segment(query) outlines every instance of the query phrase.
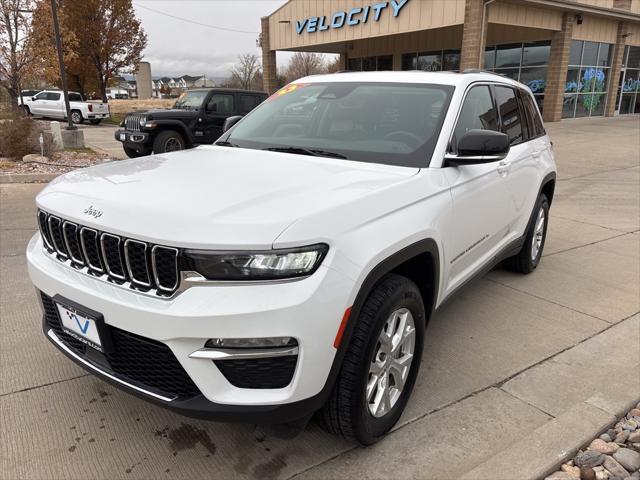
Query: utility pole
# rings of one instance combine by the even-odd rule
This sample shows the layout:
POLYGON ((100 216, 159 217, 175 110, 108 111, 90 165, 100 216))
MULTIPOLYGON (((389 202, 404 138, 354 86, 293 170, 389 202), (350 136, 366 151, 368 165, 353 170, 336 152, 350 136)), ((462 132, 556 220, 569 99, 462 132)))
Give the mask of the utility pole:
POLYGON ((72 124, 70 108, 68 94, 68 90, 64 65, 62 46, 57 11, 57 7, 56 0, 51 0, 52 15, 56 46, 60 69, 60 73, 64 99, 67 119, 68 123, 67 130, 74 130, 78 128, 72 124))

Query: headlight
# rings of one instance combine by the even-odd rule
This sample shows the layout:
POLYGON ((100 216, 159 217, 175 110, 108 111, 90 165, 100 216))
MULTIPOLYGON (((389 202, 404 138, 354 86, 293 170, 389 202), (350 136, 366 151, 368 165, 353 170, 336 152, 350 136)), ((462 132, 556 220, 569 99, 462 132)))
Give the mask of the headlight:
POLYGON ((209 280, 230 281, 273 280, 301 277, 311 275, 320 265, 328 250, 328 246, 323 243, 299 248, 250 252, 239 251, 235 252, 218 252, 198 250, 185 250, 183 257, 183 269, 189 269, 199 273, 209 280))
POLYGON ((147 120, 146 117, 141 117, 139 121, 140 127, 144 127, 147 120))

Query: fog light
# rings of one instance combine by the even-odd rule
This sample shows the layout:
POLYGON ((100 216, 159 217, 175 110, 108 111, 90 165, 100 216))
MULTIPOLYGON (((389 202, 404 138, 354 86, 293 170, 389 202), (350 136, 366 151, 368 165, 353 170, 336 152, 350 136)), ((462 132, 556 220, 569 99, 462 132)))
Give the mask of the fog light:
POLYGON ((271 348, 294 347, 298 345, 298 342, 293 337, 267 337, 263 338, 220 338, 210 339, 206 342, 205 347, 210 348, 230 348, 237 349, 246 348, 250 349, 265 348, 271 348))

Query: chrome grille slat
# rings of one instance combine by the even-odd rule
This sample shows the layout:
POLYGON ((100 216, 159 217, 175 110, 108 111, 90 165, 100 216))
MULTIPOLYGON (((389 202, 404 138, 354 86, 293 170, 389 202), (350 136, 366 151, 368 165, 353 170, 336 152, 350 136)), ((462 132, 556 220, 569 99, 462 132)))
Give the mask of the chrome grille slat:
POLYGON ((62 231, 69 258, 70 258, 75 264, 85 266, 85 261, 82 255, 78 233, 78 225, 68 221, 64 221, 62 225, 62 231), (80 256, 74 255, 74 251, 80 254, 80 256), (73 229, 72 233, 68 232, 73 229))
POLYGON ((118 236, 107 233, 103 233, 100 237, 100 242, 102 253, 102 258, 108 275, 114 279, 121 281, 126 281, 125 268, 120 248, 121 238, 118 236), (116 242, 114 246, 113 242, 116 242))
POLYGON ((48 218, 48 223, 53 247, 58 255, 65 259, 69 257, 68 256, 64 243, 62 231, 62 220, 58 217, 51 215, 48 218))
POLYGON ((153 245, 143 241, 121 237, 110 233, 104 232, 63 219, 38 209, 37 219, 45 251, 49 253, 51 258, 97 279, 114 283, 120 287, 132 289, 144 294, 166 298, 170 298, 177 290, 180 282, 180 273, 178 268, 179 248, 153 245))
POLYGON ((152 287, 151 278, 149 271, 149 266, 147 260, 147 243, 131 239, 127 239, 124 243, 125 263, 126 263, 127 271, 132 282, 140 286, 148 288, 152 287), (136 254, 129 249, 142 248, 142 255, 144 262, 143 266, 139 265, 139 260, 138 257, 135 265, 132 257, 136 254), (140 270, 144 270, 144 275, 140 278, 140 270))
POLYGON ((135 114, 129 114, 125 119, 125 124, 126 130, 133 131, 139 131, 141 130, 140 123, 140 119, 144 117, 143 115, 135 114))

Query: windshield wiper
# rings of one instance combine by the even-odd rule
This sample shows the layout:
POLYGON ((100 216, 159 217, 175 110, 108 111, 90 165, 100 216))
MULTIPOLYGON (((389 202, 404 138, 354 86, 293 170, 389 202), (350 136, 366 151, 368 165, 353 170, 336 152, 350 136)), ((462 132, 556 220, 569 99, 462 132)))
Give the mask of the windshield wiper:
POLYGON ((238 147, 238 145, 228 141, 219 141, 221 142, 216 142, 215 145, 219 146, 238 147))
POLYGON ((345 155, 335 152, 327 151, 319 149, 312 149, 300 147, 271 147, 263 149, 263 150, 303 155, 316 156, 335 158, 342 159, 348 159, 345 155))

